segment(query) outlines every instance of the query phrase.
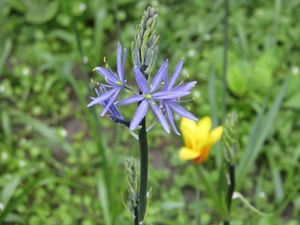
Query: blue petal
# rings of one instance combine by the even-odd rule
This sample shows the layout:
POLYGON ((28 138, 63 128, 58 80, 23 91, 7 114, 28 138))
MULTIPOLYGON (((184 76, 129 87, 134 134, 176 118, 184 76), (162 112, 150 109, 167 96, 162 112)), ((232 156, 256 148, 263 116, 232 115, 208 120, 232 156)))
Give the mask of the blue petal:
POLYGON ((109 83, 111 85, 117 85, 115 84, 119 81, 117 76, 114 74, 110 72, 104 68, 100 67, 97 67, 95 68, 98 73, 102 76, 104 77, 108 84, 109 83))
POLYGON ((167 73, 168 64, 168 60, 166 60, 163 64, 158 71, 158 72, 153 79, 152 84, 152 88, 150 89, 150 93, 152 93, 157 90, 162 81, 163 81, 164 77, 167 73))
POLYGON ((162 126, 168 134, 169 132, 170 134, 170 129, 168 124, 163 114, 160 110, 158 106, 155 102, 151 102, 149 103, 153 111, 157 117, 162 126))
POLYGON ((195 86, 197 82, 195 81, 191 82, 189 82, 178 86, 173 89, 173 90, 180 91, 190 91, 195 86))
POLYGON ((109 109, 110 115, 120 119, 124 119, 124 118, 120 112, 115 104, 111 104, 110 108, 109 109))
POLYGON ((174 131, 177 135, 181 135, 180 134, 177 129, 175 125, 173 115, 171 110, 168 105, 164 105, 166 106, 167 114, 169 120, 172 127, 174 131))
POLYGON ((182 69, 184 59, 182 58, 177 65, 173 74, 170 80, 170 84, 169 82, 168 87, 167 89, 170 90, 174 85, 182 69))
POLYGON ((113 89, 109 90, 110 91, 104 93, 100 96, 99 96, 96 98, 91 102, 86 106, 89 107, 96 104, 100 104, 107 99, 115 92, 116 92, 116 89, 113 89))
POLYGON ((120 80, 123 81, 124 79, 124 65, 126 58, 126 49, 124 49, 123 61, 122 58, 122 47, 120 43, 121 42, 118 42, 117 57, 117 72, 120 80))
POLYGON ((183 117, 196 121, 198 120, 195 116, 188 111, 183 108, 184 107, 177 105, 175 102, 167 101, 164 103, 169 106, 173 111, 179 115, 181 115, 183 117))
POLYGON ((142 92, 143 93, 145 94, 149 92, 148 85, 148 83, 145 77, 141 72, 139 67, 135 66, 133 70, 134 70, 136 80, 139 87, 142 92))
POLYGON ((120 79, 123 80, 122 77, 119 76, 122 76, 122 47, 120 43, 121 42, 118 42, 117 53, 117 73, 120 79))
MULTIPOLYGON (((103 111, 102 110, 101 116, 103 116, 110 108, 116 98, 120 91, 120 89, 116 91, 111 97, 103 111)), ((114 112, 109 111, 112 113, 114 112)))
POLYGON ((165 100, 176 99, 187 95, 191 93, 188 91, 178 91, 174 90, 176 91, 163 91, 157 92, 153 94, 152 93, 152 98, 156 100, 165 100))
POLYGON ((148 110, 148 103, 145 99, 144 101, 142 101, 138 107, 134 116, 130 124, 130 130, 132 130, 136 129, 136 128, 140 123, 145 116, 148 110))
POLYGON ((144 99, 144 96, 142 95, 134 95, 136 96, 132 96, 126 99, 122 100, 118 102, 116 102, 116 105, 124 105, 133 103, 138 102, 144 99))

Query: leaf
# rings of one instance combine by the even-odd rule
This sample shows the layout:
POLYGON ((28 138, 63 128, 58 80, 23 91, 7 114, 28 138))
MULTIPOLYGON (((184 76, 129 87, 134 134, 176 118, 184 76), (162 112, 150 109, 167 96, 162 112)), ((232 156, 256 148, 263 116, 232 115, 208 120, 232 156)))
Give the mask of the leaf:
POLYGON ((251 89, 251 90, 256 91, 266 90, 271 86, 273 79, 273 74, 277 65, 277 61, 274 57, 274 51, 269 50, 261 55, 257 60, 253 66, 252 65, 250 80, 249 79, 250 84, 249 85, 251 89))
POLYGON ((291 75, 292 74, 288 74, 285 79, 282 85, 280 90, 275 98, 271 107, 268 112, 264 116, 264 109, 267 103, 268 96, 259 115, 258 114, 254 123, 251 130, 250 136, 246 145, 243 153, 238 165, 236 173, 237 186, 237 190, 239 189, 246 176, 249 171, 254 165, 256 159, 261 150, 262 146, 267 138, 270 131, 273 126, 274 121, 279 110, 289 82, 291 75))
POLYGON ((53 19, 56 14, 57 14, 58 10, 58 6, 59 6, 57 1, 52 1, 49 3, 48 4, 40 2, 36 3, 31 1, 27 3, 28 6, 28 10, 25 16, 25 20, 30 23, 38 25, 43 24, 53 19))
POLYGON ((244 64, 247 68, 248 67, 250 66, 245 64, 247 63, 241 62, 238 64, 233 64, 230 68, 229 66, 227 78, 228 88, 236 95, 240 97, 246 95, 246 94, 248 91, 248 82, 249 78, 242 68, 244 64))
POLYGON ((6 206, 14 194, 20 181, 20 176, 18 175, 16 175, 11 178, 11 179, 5 186, 1 194, 0 198, 0 202, 4 204, 4 207, 6 207, 6 206))
POLYGON ((10 201, 4 209, 0 215, 0 223, 1 225, 4 220, 5 222, 7 218, 9 213, 13 211, 18 205, 25 196, 28 196, 29 193, 32 192, 35 187, 35 186, 39 180, 38 177, 36 180, 35 178, 32 182, 28 183, 25 187, 23 187, 17 196, 14 196, 13 200, 10 201))
POLYGON ((98 187, 99 201, 103 211, 103 213, 105 224, 110 225, 112 224, 112 221, 110 211, 110 202, 108 198, 107 185, 106 187, 104 173, 102 170, 101 173, 98 177, 98 187))
POLYGON ((7 39, 6 41, 5 39, 4 46, 1 45, 0 62, 0 75, 2 74, 2 70, 6 60, 7 60, 8 57, 10 53, 12 48, 12 44, 11 39, 7 39))
POLYGON ((284 102, 284 107, 288 107, 296 109, 300 109, 300 92, 297 93, 289 98, 289 99, 284 102))
POLYGON ((53 144, 54 144, 60 147, 68 153, 72 154, 74 151, 73 147, 66 141, 61 139, 60 137, 54 129, 50 127, 46 124, 39 120, 31 117, 20 111, 13 110, 11 114, 15 116, 14 121, 16 123, 22 124, 31 125, 34 130, 35 130, 47 139, 48 143, 53 144))

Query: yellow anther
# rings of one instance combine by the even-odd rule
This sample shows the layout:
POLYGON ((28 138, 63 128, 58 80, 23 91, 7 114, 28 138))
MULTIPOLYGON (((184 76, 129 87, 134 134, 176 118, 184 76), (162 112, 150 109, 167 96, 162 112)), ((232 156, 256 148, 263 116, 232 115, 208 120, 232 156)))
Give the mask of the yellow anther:
POLYGON ((151 83, 150 88, 153 88, 153 85, 151 83))
POLYGON ((97 69, 95 68, 91 71, 93 72, 97 69))
POLYGON ((106 55, 103 59, 103 60, 106 64, 106 55))
POLYGON ((91 83, 94 83, 93 79, 90 79, 91 83))
POLYGON ((162 81, 163 82, 159 82, 164 85, 164 82, 162 81))
POLYGON ((190 107, 188 106, 187 105, 187 110, 190 111, 190 107))
POLYGON ((186 77, 189 78, 189 76, 190 75, 186 74, 186 77))
POLYGON ((192 99, 195 101, 197 100, 193 97, 192 99))
POLYGON ((183 79, 179 84, 179 86, 183 84, 183 79))

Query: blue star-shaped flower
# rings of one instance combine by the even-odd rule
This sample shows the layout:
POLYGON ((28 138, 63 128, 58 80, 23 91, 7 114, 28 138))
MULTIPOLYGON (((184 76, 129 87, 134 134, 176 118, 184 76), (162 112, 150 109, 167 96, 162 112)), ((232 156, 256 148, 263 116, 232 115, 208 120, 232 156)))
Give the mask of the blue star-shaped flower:
MULTIPOLYGON (((183 101, 179 101, 179 97, 176 98, 170 99, 165 99, 161 100, 160 105, 161 110, 166 114, 175 133, 179 135, 180 135, 175 125, 172 111, 181 116, 189 119, 197 121, 198 119, 192 114, 183 107, 177 104, 183 101)), ((192 82, 189 82, 185 84, 181 83, 175 87, 172 86, 174 86, 179 75, 182 69, 184 59, 182 58, 177 65, 173 74, 169 82, 168 78, 168 74, 166 73, 164 74, 163 81, 163 91, 167 91, 186 92, 190 92, 197 82, 196 81, 192 82)))
POLYGON ((117 97, 120 91, 124 88, 126 84, 126 80, 124 80, 124 67, 126 56, 126 49, 124 49, 123 58, 122 60, 122 47, 120 43, 118 41, 117 58, 117 74, 114 73, 107 65, 106 68, 101 67, 97 67, 93 70, 95 70, 102 76, 103 76, 107 84, 100 84, 100 86, 109 88, 109 90, 108 91, 103 93, 96 98, 93 98, 92 102, 91 102, 87 105, 88 107, 92 106, 96 104, 101 104, 105 101, 108 100, 101 114, 102 117, 109 109, 117 97))
MULTIPOLYGON (((120 112, 115 104, 111 104, 108 108, 109 115, 107 117, 111 119, 112 121, 116 123, 125 125, 125 126, 129 127, 130 123, 129 121, 124 120, 124 118, 120 112)), ((97 95, 99 99, 100 96, 101 97, 107 93, 106 89, 105 88, 100 86, 98 91, 96 88, 95 91, 97 95)), ((98 103, 99 105, 100 103, 105 109, 110 101, 109 97, 108 99, 105 100, 98 103)), ((92 100, 96 100, 98 98, 90 97, 92 100)))
POLYGON ((170 133, 170 129, 168 124, 164 116, 164 114, 155 101, 161 101, 165 100, 166 101, 179 98, 190 94, 190 92, 185 90, 178 89, 174 89, 157 91, 160 86, 163 77, 167 74, 168 60, 166 60, 157 73, 153 79, 149 89, 148 83, 145 77, 141 72, 139 67, 134 67, 134 72, 137 83, 140 90, 141 94, 133 96, 116 103, 116 104, 121 105, 134 103, 139 101, 139 105, 132 120, 130 124, 130 130, 134 130, 140 123, 145 116, 147 112, 150 105, 154 113, 164 129, 168 133, 170 133))

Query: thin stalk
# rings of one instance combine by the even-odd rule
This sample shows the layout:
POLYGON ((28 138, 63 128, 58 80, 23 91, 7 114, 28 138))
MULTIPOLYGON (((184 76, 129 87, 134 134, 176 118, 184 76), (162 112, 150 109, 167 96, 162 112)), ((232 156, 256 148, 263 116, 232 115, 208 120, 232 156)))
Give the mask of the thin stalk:
POLYGON ((232 197, 235 187, 235 166, 233 164, 229 163, 229 175, 230 181, 227 197, 227 203, 228 211, 230 212, 231 203, 232 201, 232 197))
POLYGON ((139 210, 138 211, 138 206, 137 206, 135 207, 134 208, 134 217, 135 215, 134 221, 134 225, 138 225, 139 223, 138 217, 139 218, 138 214, 139 210))
POLYGON ((232 197, 235 187, 235 168, 234 164, 229 163, 229 179, 230 181, 228 189, 226 202, 227 204, 228 213, 229 217, 228 217, 229 219, 224 221, 224 225, 230 225, 230 211, 232 199, 232 197))
MULTIPOLYGON (((102 158, 102 165, 104 173, 106 186, 108 194, 108 199, 110 199, 111 193, 110 182, 111 180, 108 171, 107 158, 102 144, 101 135, 97 135, 101 133, 101 129, 98 117, 96 111, 94 107, 91 108, 91 109, 93 117, 93 121, 88 117, 89 124, 94 128, 94 131, 98 138, 96 138, 97 147, 102 158)), ((76 38, 78 51, 79 51, 81 62, 83 62, 84 54, 82 48, 81 41, 77 27, 76 19, 73 16, 73 26, 76 38)), ((88 90, 89 96, 91 96, 90 92, 89 83, 90 81, 88 76, 87 73, 84 73, 85 83, 86 83, 86 87, 88 90)), ((85 63, 83 63, 84 69, 86 71, 88 71, 89 66, 85 63)))
POLYGON ((121 42, 122 42, 121 40, 120 29, 121 31, 120 27, 120 23, 117 13, 118 15, 118 2, 119 1, 115 0, 112 2, 114 3, 114 7, 115 21, 116 32, 117 34, 117 39, 121 42))
MULTIPOLYGON (((140 188, 139 193, 138 214, 138 218, 139 222, 143 221, 145 216, 146 209, 147 203, 147 192, 148 172, 148 143, 147 139, 146 122, 146 115, 142 121, 141 120, 140 126, 141 124, 141 128, 139 131, 139 135, 140 155, 140 188)), ((148 75, 144 73, 145 69, 144 65, 141 69, 141 71, 148 80, 148 75)))
POLYGON ((196 200, 195 213, 195 223, 196 225, 200 225, 200 218, 199 214, 200 202, 200 170, 201 165, 195 165, 197 177, 196 180, 196 198, 195 202, 196 200))
POLYGON ((139 130, 139 134, 140 154, 140 183, 139 204, 139 221, 143 221, 145 215, 147 202, 147 191, 148 171, 148 144, 147 140, 146 123, 146 118, 144 118, 141 123, 141 129, 139 130))
POLYGON ((225 120, 227 108, 226 106, 227 88, 227 63, 228 43, 228 26, 229 8, 229 0, 225 0, 224 3, 225 16, 224 21, 224 40, 223 44, 224 48, 223 57, 223 77, 222 102, 222 111, 223 121, 225 120))

